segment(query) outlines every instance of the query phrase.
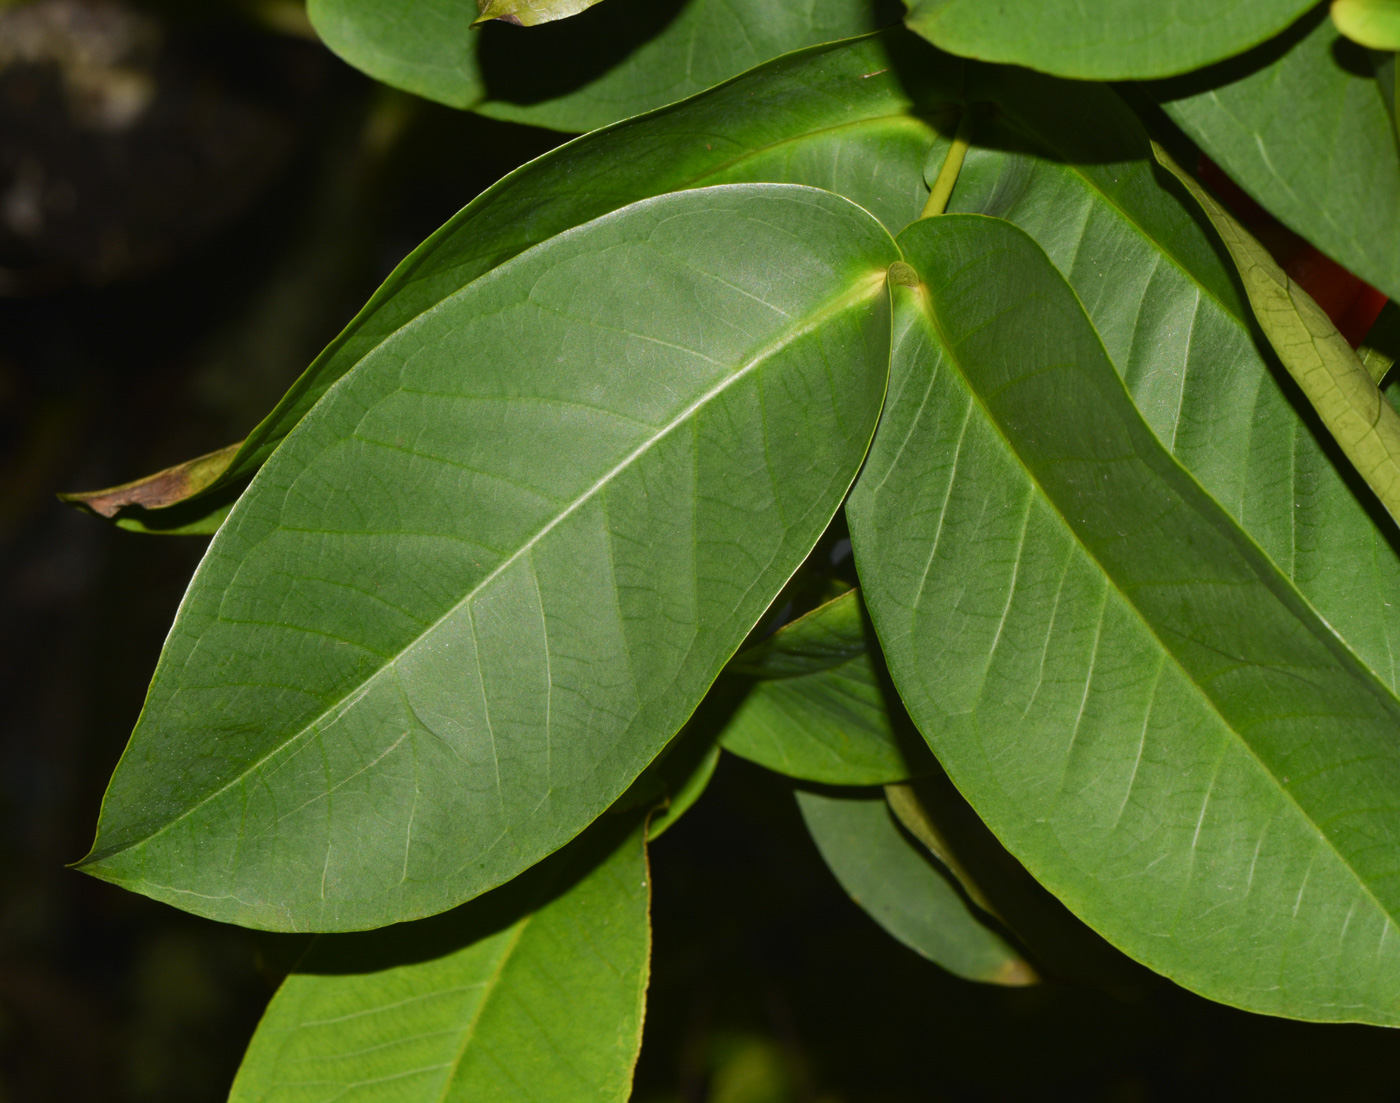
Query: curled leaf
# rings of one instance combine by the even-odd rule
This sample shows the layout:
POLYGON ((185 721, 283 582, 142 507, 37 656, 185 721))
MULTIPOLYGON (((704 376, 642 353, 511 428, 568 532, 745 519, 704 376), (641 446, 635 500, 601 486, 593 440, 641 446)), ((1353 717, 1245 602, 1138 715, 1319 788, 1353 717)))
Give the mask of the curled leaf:
POLYGON ((1333 437, 1392 517, 1400 521, 1400 415, 1381 394, 1368 368, 1316 302, 1284 272, 1267 250, 1161 148, 1154 143, 1156 158, 1183 182, 1211 221, 1235 263, 1258 322, 1285 367, 1302 390, 1333 437))
POLYGON ((186 500, 211 486, 228 467, 243 443, 239 442, 213 452, 202 455, 136 480, 100 490, 58 494, 61 500, 106 518, 113 518, 124 508, 134 506, 149 510, 169 508, 186 500))
POLYGON ((479 17, 475 24, 498 20, 520 26, 533 26, 574 16, 595 5, 601 0, 478 0, 479 17))
POLYGON ((1394 51, 1400 49, 1400 0, 1333 0, 1331 8, 1332 21, 1343 35, 1362 45, 1373 49, 1394 51))

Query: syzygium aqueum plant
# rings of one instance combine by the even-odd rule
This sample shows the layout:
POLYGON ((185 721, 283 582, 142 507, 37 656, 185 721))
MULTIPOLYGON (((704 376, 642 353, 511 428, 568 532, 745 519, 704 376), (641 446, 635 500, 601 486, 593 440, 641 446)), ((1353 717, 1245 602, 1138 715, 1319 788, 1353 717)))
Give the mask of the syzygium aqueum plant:
POLYGON ((311 0, 309 15, 329 46, 379 79, 468 110, 586 133, 498 181, 413 252, 245 441, 128 486, 74 498, 134 531, 212 533, 104 802, 86 872, 198 914, 265 930, 327 933, 274 997, 233 1089, 234 1100, 626 1099, 640 1039, 649 952, 647 843, 700 796, 721 752, 790 776, 803 817, 834 874, 892 935, 957 974, 995 984, 1031 984, 1062 971, 1044 889, 1123 953, 1204 996, 1256 1012, 1322 1021, 1400 1024, 1400 418, 1381 386, 1397 348, 1387 297, 1400 293, 1400 180, 1392 55, 1373 49, 1388 6, 1337 0, 1337 22, 1305 0, 1204 3, 912 0, 906 15, 862 0, 688 2, 663 26, 647 22, 645 0, 464 5, 455 0, 311 0), (985 854, 1000 845, 1038 882, 1009 887, 985 854), (860 587, 851 590, 831 567, 850 547, 860 587), (599 70, 587 44, 607 39, 610 62, 599 70))

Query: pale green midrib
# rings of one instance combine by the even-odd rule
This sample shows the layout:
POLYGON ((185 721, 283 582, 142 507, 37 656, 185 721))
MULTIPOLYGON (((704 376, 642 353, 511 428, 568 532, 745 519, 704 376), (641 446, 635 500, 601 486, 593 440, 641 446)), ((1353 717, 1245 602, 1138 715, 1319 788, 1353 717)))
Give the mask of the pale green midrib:
MULTIPOLYGON (((321 365, 330 364, 373 318, 386 308, 393 297, 419 280, 431 279, 443 272, 422 272, 432 261, 431 251, 420 256, 418 251, 439 245, 462 230, 481 214, 480 208, 463 218, 479 201, 486 209, 516 176, 535 166, 532 160, 504 178, 451 219, 404 260, 326 348, 312 362, 267 416, 252 429, 245 443, 216 481, 184 501, 204 497, 249 473, 243 469, 251 455, 271 445, 275 451, 279 424, 286 421, 286 413, 314 391, 312 373, 321 365), (225 477, 237 468, 237 474, 225 477), (305 388, 297 386, 307 380, 305 388)), ((661 194, 692 188, 705 179, 784 146, 800 143, 816 136, 883 122, 905 120, 939 134, 933 125, 909 113, 914 104, 908 102, 902 110, 823 127, 749 149, 729 161, 682 179, 677 187, 661 194)), ((494 262, 490 268, 476 274, 449 295, 410 315, 367 347, 326 387, 326 391, 379 349, 450 298, 470 288, 501 267, 580 226, 623 209, 617 208, 554 233, 494 262)), ((592 135, 584 134, 536 159, 550 158, 592 135)), ((281 434, 282 439, 321 401, 319 397, 281 434)), ((614 125, 621 127, 637 120, 628 118, 614 125)), ((645 196, 631 202, 643 202, 657 196, 645 196)))
POLYGON ((521 941, 526 928, 539 912, 533 911, 519 921, 492 974, 487 981, 478 1006, 465 1027, 461 1043, 455 1056, 448 1066, 448 1071, 444 1079, 442 1090, 438 1097, 438 1103, 446 1103, 467 1051, 475 1036, 476 1030, 487 1007, 506 969, 521 941))
MULTIPOLYGON (((1347 856, 1341 853, 1330 837, 1302 806, 1290 790, 1281 784, 1250 743, 1223 715, 1212 696, 1201 686, 1175 653, 1161 638, 1153 624, 1120 586, 1116 577, 1106 569, 1095 553, 1086 545, 1055 499, 1046 492, 1036 476, 1021 458, 1019 452, 985 405, 979 391, 970 383, 959 359, 932 310, 927 307, 927 295, 914 295, 920 302, 920 313, 929 321, 939 342, 956 368, 966 390, 983 413, 985 421, 992 427, 1040 496, 1052 509, 1077 546, 1092 560, 1104 577, 1182 675, 1234 739, 1248 754, 1258 768, 1274 785, 1299 816, 1313 831, 1329 853, 1346 869, 1357 885, 1382 915, 1390 928, 1400 930, 1400 918, 1381 902, 1367 880, 1360 875, 1347 856)), ((1172 460, 1212 503, 1225 512, 1196 481, 1194 476, 1172 456, 1172 460)), ((1266 563, 1297 593, 1295 584, 1261 551, 1266 563)), ((1365 664, 1361 664, 1384 696, 1392 696, 1365 664)), ((1253 538, 1226 512, 1226 518, 1253 544, 1253 538)), ((1321 620, 1309 602, 1299 593, 1299 597, 1307 609, 1321 620)), ((1111 368, 1114 362, 1104 352, 1105 359, 1111 368)), ((1122 383, 1115 368, 1114 375, 1122 383)))
POLYGON ((97 865, 127 851, 146 845, 231 788, 240 783, 281 752, 299 742, 329 717, 339 718, 337 711, 350 707, 367 692, 369 685, 392 669, 405 654, 472 599, 522 556, 532 550, 541 540, 605 488, 616 477, 674 431, 687 423, 694 415, 787 346, 814 331, 826 321, 876 296, 885 286, 884 268, 852 282, 856 285, 813 310, 794 325, 790 325, 735 370, 700 395, 647 440, 635 448, 484 577, 479 583, 366 677, 295 732, 221 786, 181 811, 155 830, 107 852, 94 852, 80 864, 97 865))

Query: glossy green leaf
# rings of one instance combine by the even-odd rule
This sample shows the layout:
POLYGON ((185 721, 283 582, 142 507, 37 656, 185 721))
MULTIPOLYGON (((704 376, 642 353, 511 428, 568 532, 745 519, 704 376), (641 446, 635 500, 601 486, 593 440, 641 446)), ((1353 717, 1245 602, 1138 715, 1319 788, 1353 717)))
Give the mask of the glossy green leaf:
POLYGON ((1400 297, 1400 155, 1391 118, 1368 51, 1342 37, 1322 10, 1280 40, 1230 65, 1152 87, 1167 113, 1238 184, 1275 216, 1333 259, 1391 297, 1400 297))
POLYGON ((518 26, 533 26, 578 15, 601 0, 477 0, 480 11, 478 23, 498 19, 518 26))
POLYGON ((749 0, 741 5, 718 0, 609 0, 568 22, 523 32, 500 26, 482 38, 481 61, 489 95, 477 110, 492 117, 574 132, 587 131, 689 97, 785 53, 866 33, 896 21, 891 13, 880 18, 878 0, 809 0, 797 5, 785 0, 749 0), (581 51, 580 41, 597 45, 581 51))
POLYGON ((506 880, 569 840, 611 803, 670 740, 834 515, 864 456, 884 397, 890 340, 885 271, 899 254, 871 215, 832 193, 786 185, 734 185, 671 194, 627 207, 523 252, 381 344, 299 424, 255 478, 210 545, 171 630, 139 723, 107 794, 88 871, 204 915, 269 929, 352 930, 444 911, 506 880))
POLYGON ((931 149, 946 144, 934 125, 956 95, 958 71, 938 64, 938 55, 903 31, 793 54, 686 102, 575 141, 516 170, 475 199, 402 262, 347 327, 310 366, 273 411, 254 429, 223 475, 181 509, 198 517, 197 500, 209 501, 211 533, 228 508, 222 497, 252 475, 333 383, 413 321, 511 257, 552 236, 638 200, 685 188, 732 182, 799 183, 835 191, 868 209, 894 234, 918 217, 928 193, 921 171, 931 149))
POLYGON ((1078 298, 1032 239, 999 219, 952 215, 917 223, 899 241, 924 286, 896 290, 896 340, 890 395, 879 437, 847 509, 865 596, 902 698, 954 781, 1015 855, 1081 917, 1134 957, 1205 995, 1256 1010, 1319 1019, 1400 1022, 1400 946, 1391 937, 1400 896, 1386 840, 1400 836, 1400 706, 1390 685, 1362 663, 1236 522, 1163 447, 1136 409, 1078 298))
POLYGON ((382 82, 457 108, 475 108, 488 115, 566 131, 588 131, 686 98, 790 51, 856 36, 896 21, 876 0, 812 0, 797 6, 782 0, 751 0, 735 7, 720 0, 493 0, 417 0, 308 0, 308 17, 326 45, 348 63, 382 82), (499 22, 506 21, 546 24, 526 30, 499 22))
POLYGON ((488 1103, 623 1103, 628 1097, 640 1041, 649 963, 649 879, 642 830, 635 818, 608 817, 573 845, 508 886, 442 916, 364 934, 319 937, 279 988, 255 1034, 231 1092, 230 1103, 437 1103, 448 1098, 488 1103))
POLYGON ((307 15, 323 43, 346 62, 381 82, 454 107, 467 108, 481 101, 486 92, 477 55, 481 33, 472 27, 480 14, 471 0, 307 0, 307 15))
POLYGON ((738 654, 727 672, 753 681, 724 729, 720 742, 726 750, 790 777, 826 784, 865 786, 903 780, 915 773, 904 752, 910 732, 899 728, 887 700, 877 645, 869 631, 857 591, 851 590, 786 625, 765 641, 738 654))
POLYGON ((1400 414, 1382 395, 1365 364, 1315 301, 1285 273, 1264 247, 1159 147, 1158 157, 1188 188, 1213 224, 1235 262, 1258 322, 1278 355, 1341 448, 1392 516, 1400 520, 1400 414))
POLYGON ((834 795, 799 790, 796 795, 803 818, 825 861, 850 897, 892 936, 926 958, 967 979, 1013 986, 1033 985, 1039 979, 1024 959, 967 904, 949 878, 902 832, 881 796, 867 793, 834 795))
POLYGON ((1248 307, 1236 288, 1234 272, 1189 194, 1154 162, 1148 136, 1111 90, 1101 85, 1059 81, 1021 70, 978 84, 982 70, 970 73, 970 95, 996 101, 997 115, 977 122, 985 147, 970 151, 950 208, 989 213, 1014 222, 1033 236, 1074 288, 1140 411, 1159 439, 1287 574, 1356 653, 1393 689, 1399 672, 1392 658, 1400 644, 1400 561, 1385 518, 1335 447, 1283 370, 1255 344, 1248 307))
POLYGON ((1067 77, 1097 80, 1144 79, 1186 72, 1238 54, 1280 33, 1313 5, 1313 0, 1081 0, 927 0, 907 0, 909 26, 936 45, 955 54, 1024 66, 1067 77))
POLYGON ((1330 7, 1332 21, 1343 34, 1352 40, 1370 48, 1391 51, 1400 50, 1400 3, 1395 0, 1332 0, 1330 7))

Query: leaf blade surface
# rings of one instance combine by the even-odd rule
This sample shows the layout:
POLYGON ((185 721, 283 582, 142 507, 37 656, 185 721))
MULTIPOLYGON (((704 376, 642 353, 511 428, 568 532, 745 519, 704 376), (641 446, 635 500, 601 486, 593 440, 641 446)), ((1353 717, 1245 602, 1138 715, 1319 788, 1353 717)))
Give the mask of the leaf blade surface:
POLYGON ((649 877, 641 827, 623 832, 608 822, 523 880, 442 917, 362 935, 319 938, 275 994, 251 1042, 231 1092, 230 1103, 323 1103, 347 1099, 360 1103, 429 1103, 465 1097, 489 1103, 513 1101, 625 1101, 640 1043, 649 967, 649 877), (590 1013, 576 1014, 585 999, 590 1013))
POLYGON ((891 935, 916 952, 953 973, 970 980, 1013 986, 1033 985, 1039 979, 1028 963, 965 902, 944 874, 901 832, 883 798, 869 795, 831 795, 799 789, 795 793, 803 819, 826 863, 849 896, 891 935))
POLYGON ((1140 0, 1017 0, 991 5, 973 0, 907 0, 909 26, 941 48, 960 55, 1030 67, 1060 76, 1094 80, 1144 79, 1182 73, 1240 53, 1272 37, 1298 19, 1312 4, 1295 0, 1246 0, 1222 3, 1218 0, 1178 0, 1174 3, 1140 0))
POLYGON ((895 364, 885 422, 847 510, 866 597, 903 699, 951 776, 1009 848, 1081 917, 1137 959, 1207 996, 1256 1010, 1308 1018, 1397 1021, 1394 840, 1400 840, 1400 756, 1393 738, 1400 707, 1390 689, 1351 653, 1264 554, 1170 457, 1134 407, 1076 297, 1030 239, 1004 222, 951 215, 906 230, 900 246, 924 279, 924 288, 897 292, 895 364))
POLYGON ((110 786, 88 870, 200 913, 273 929, 355 929, 439 912, 502 882, 567 841, 613 800, 670 739, 831 518, 864 455, 883 396, 889 346, 884 270, 898 253, 872 216, 832 194, 784 185, 736 185, 675 194, 626 208, 523 254, 465 290, 367 359, 280 447, 222 526, 185 598, 135 734, 110 786))

